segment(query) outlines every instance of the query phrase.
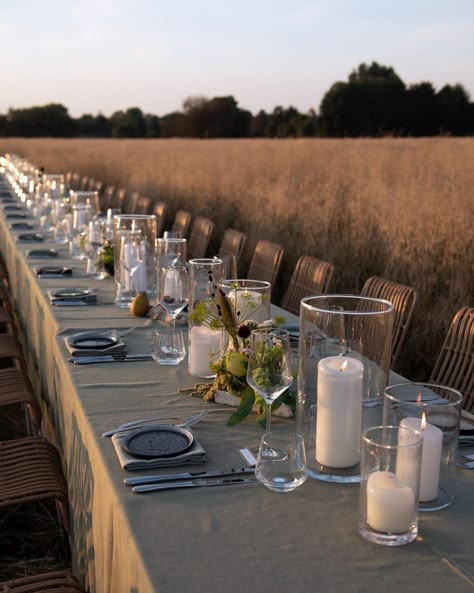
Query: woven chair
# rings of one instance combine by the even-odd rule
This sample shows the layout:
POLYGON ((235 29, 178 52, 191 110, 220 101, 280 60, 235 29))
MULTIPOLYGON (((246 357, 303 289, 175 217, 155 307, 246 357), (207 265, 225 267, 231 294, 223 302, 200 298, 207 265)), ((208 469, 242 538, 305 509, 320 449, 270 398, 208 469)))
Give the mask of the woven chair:
POLYGON ((95 186, 96 182, 95 178, 89 176, 86 187, 86 191, 95 191, 95 186))
POLYGON ((15 336, 9 333, 0 333, 0 362, 2 367, 9 366, 7 367, 18 366, 25 369, 25 361, 21 346, 15 336))
POLYGON ((82 176, 80 181, 79 190, 80 191, 87 191, 87 189, 89 181, 89 177, 87 176, 82 176))
POLYGON ((32 423, 38 431, 41 426, 42 413, 38 402, 34 394, 31 386, 24 372, 19 368, 8 368, 0 369, 0 406, 21 406, 29 416, 26 416, 26 428, 28 432, 31 432, 32 423))
POLYGON ((67 171, 65 175, 64 181, 66 186, 67 187, 71 187, 72 182, 73 178, 73 172, 71 171, 67 171))
POLYGON ((171 230, 177 232, 181 232, 182 238, 186 238, 188 233, 192 217, 190 212, 183 210, 177 210, 174 221, 171 230))
POLYGON ((224 256, 227 255, 231 256, 235 256, 238 265, 238 263, 243 251, 247 238, 246 234, 231 228, 225 230, 218 252, 218 255, 224 256))
POLYGON ((391 368, 394 368, 404 345, 409 325, 412 318, 413 312, 417 299, 417 293, 414 288, 375 276, 367 279, 361 291, 362 296, 387 300, 393 304, 395 312, 392 340, 392 347, 391 368))
POLYGON ((70 185, 70 189, 74 190, 78 190, 80 189, 81 181, 81 177, 79 173, 73 173, 71 179, 70 185))
POLYGON ((167 208, 166 204, 163 202, 156 202, 153 207, 152 215, 153 214, 156 216, 157 232, 157 237, 160 237, 163 229, 167 208))
POLYGON ((19 505, 55 499, 64 528, 69 533, 68 499, 66 482, 61 468, 61 464, 58 452, 54 446, 42 437, 26 437, 24 438, 4 441, 0 441, 0 509, 17 509, 19 505))
POLYGON ((139 192, 132 192, 129 197, 126 206, 126 212, 131 214, 136 213, 137 203, 138 205, 138 200, 140 199, 140 195, 139 192))
POLYGON ((92 191, 97 191, 99 194, 99 198, 102 194, 104 189, 104 183, 101 181, 95 181, 95 182, 92 188, 92 191))
POLYGON ((284 251, 283 245, 264 240, 259 240, 256 246, 247 274, 247 278, 257 280, 270 282, 273 287, 280 269, 284 251))
POLYGON ((116 208, 120 209, 122 213, 125 213, 125 208, 127 200, 127 190, 123 188, 119 189, 118 189, 115 195, 114 201, 113 203, 113 207, 116 208))
POLYGON ((474 307, 463 307, 455 314, 442 347, 433 368, 429 381, 432 383, 444 385, 460 391, 464 397, 463 408, 470 413, 474 413, 474 307))
POLYGON ((53 572, 40 574, 7 581, 0 583, 0 593, 86 593, 77 579, 68 571, 55 571, 53 572))
POLYGON ((206 256, 207 251, 215 225, 213 221, 203 216, 197 216, 192 227, 187 246, 188 255, 188 259, 203 258, 206 256))
POLYGON ((152 205, 152 201, 150 197, 144 196, 140 196, 137 203, 135 210, 136 215, 137 214, 141 214, 145 215, 149 214, 152 205))
POLYGON ((317 296, 327 293, 334 271, 334 267, 331 263, 306 255, 302 255, 297 262, 283 300, 282 308, 299 316, 301 299, 308 296, 317 296))
POLYGON ((101 210, 105 213, 107 212, 108 208, 111 208, 113 204, 115 193, 115 186, 109 185, 105 187, 103 194, 100 197, 101 206, 101 210))

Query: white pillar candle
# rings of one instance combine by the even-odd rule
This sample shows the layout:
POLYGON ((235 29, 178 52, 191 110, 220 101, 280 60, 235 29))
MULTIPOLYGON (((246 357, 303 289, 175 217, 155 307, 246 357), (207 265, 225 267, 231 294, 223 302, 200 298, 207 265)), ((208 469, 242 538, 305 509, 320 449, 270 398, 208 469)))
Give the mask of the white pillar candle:
POLYGON ((266 293, 243 289, 237 289, 230 292, 228 296, 232 303, 235 303, 235 312, 239 314, 236 318, 243 320, 251 319, 259 323, 266 321, 269 317, 269 308, 270 302, 269 298, 265 298, 266 293))
POLYGON ((222 330, 216 330, 203 326, 194 326, 189 329, 189 340, 188 369, 191 374, 202 377, 211 377, 213 374, 210 369, 210 362, 216 359, 222 354, 225 347, 225 332, 222 330))
POLYGON ((412 489, 397 477, 394 473, 386 471, 377 471, 369 475, 367 483, 367 522, 374 530, 386 533, 402 533, 409 530, 415 518, 416 508, 416 499, 412 489))
MULTIPOLYGON (((406 417, 400 422, 400 426, 421 431, 423 435, 421 470, 419 500, 422 502, 433 500, 437 497, 438 493, 439 479, 443 437, 442 432, 438 427, 427 423, 425 428, 422 427, 422 420, 415 417, 406 417)), ((399 438, 403 440, 402 431, 399 438)))
POLYGON ((360 445, 362 404, 363 364, 354 358, 344 357, 328 357, 321 360, 318 365, 317 401, 316 440, 316 461, 325 466, 337 468, 351 467, 360 461, 360 445))

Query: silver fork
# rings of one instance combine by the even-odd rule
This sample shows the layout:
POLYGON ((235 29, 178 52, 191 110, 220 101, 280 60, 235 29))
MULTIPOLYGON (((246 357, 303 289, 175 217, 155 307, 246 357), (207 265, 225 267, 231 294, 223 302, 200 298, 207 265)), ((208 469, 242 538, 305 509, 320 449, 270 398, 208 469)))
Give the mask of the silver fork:
POLYGON ((208 409, 201 412, 184 420, 181 420, 177 418, 169 417, 159 417, 139 420, 122 424, 118 428, 103 432, 102 437, 110 437, 117 433, 121 433, 147 426, 148 424, 166 420, 176 420, 178 425, 184 427, 190 427, 202 420, 208 413, 208 409))

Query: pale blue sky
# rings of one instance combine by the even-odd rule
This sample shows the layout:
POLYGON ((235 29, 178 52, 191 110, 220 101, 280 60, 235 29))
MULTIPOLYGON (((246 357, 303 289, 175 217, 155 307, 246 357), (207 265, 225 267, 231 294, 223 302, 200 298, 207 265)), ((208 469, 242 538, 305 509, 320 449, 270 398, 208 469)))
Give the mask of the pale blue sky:
POLYGON ((183 99, 192 95, 216 96, 233 95, 241 107, 256 113, 261 108, 271 112, 275 106, 294 106, 301 111, 319 107, 323 95, 336 80, 344 80, 360 63, 376 61, 393 67, 406 84, 429 80, 439 89, 445 84, 462 83, 474 101, 474 0, 97 0, 0 0, 0 113, 6 113, 9 107, 26 107, 54 102, 64 103, 73 117, 100 111, 109 117, 116 110, 137 106, 145 112, 163 115, 182 108, 183 99))

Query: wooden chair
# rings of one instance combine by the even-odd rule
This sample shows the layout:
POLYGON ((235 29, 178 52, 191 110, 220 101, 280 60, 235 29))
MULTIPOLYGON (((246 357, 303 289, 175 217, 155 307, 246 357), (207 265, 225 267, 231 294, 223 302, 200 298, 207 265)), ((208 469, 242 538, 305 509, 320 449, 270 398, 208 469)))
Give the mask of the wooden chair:
POLYGON ((187 236, 191 221, 192 217, 190 212, 183 210, 177 210, 174 221, 171 230, 174 231, 181 232, 182 238, 187 238, 187 236))
POLYGON ((414 308, 417 300, 417 293, 414 288, 375 276, 367 279, 361 291, 361 296, 383 299, 390 301, 393 305, 395 314, 392 339, 392 347, 391 368, 394 368, 401 352, 407 335, 407 331, 412 317, 414 308))
POLYGON ((126 212, 131 214, 136 213, 136 210, 138 202, 140 198, 140 196, 139 192, 132 192, 129 197, 126 206, 126 212))
POLYGON ((446 386, 460 391, 464 397, 463 408, 470 413, 474 413, 474 308, 465 306, 455 314, 430 376, 429 382, 446 386))
POLYGON ((44 501, 48 499, 55 499, 64 528, 69 532, 68 498, 66 482, 62 472, 60 457, 54 446, 42 437, 24 437, 26 438, 0 441, 0 509, 7 509, 16 510, 21 504, 44 501))
POLYGON ((39 574, 1 582, 0 585, 0 593, 85 593, 85 591, 76 578, 68 571, 55 571, 53 572, 39 574))
POLYGON ((226 255, 235 256, 237 265, 242 254, 247 238, 246 234, 231 228, 225 230, 218 252, 218 255, 224 256, 226 255))
POLYGON ((103 192, 104 188, 104 183, 101 181, 95 181, 95 182, 91 190, 92 191, 96 191, 100 194, 98 195, 101 196, 103 192))
POLYGON ((270 282, 273 287, 280 269, 284 251, 283 245, 264 240, 259 240, 256 246, 247 274, 247 278, 257 280, 270 282))
POLYGON ((160 237, 163 229, 167 208, 166 204, 163 202, 156 202, 153 207, 152 215, 153 214, 156 216, 157 232, 157 237, 160 237))
POLYGON ((197 216, 192 227, 187 247, 188 255, 188 259, 203 258, 206 256, 207 251, 214 227, 215 226, 213 221, 203 216, 197 216))
POLYGON ((80 189, 81 181, 81 177, 79 173, 73 173, 71 178, 70 189, 74 190, 78 190, 80 189))
POLYGON ((86 187, 86 191, 95 191, 95 186, 96 182, 95 178, 89 176, 86 187))
POLYGON ((101 201, 101 209, 105 214, 108 209, 112 207, 114 201, 115 191, 115 186, 111 185, 107 185, 105 189, 102 196, 101 201))
POLYGON ((142 214, 146 215, 149 214, 152 205, 152 201, 150 197, 144 196, 140 196, 137 203, 135 210, 136 215, 137 214, 142 214))
POLYGON ((331 263, 317 259, 308 255, 302 255, 297 262, 283 300, 282 308, 299 316, 301 299, 307 296, 316 296, 327 293, 334 271, 334 267, 331 263))

